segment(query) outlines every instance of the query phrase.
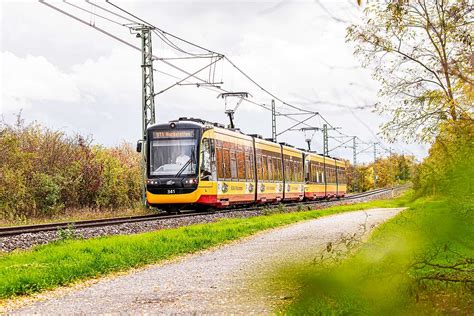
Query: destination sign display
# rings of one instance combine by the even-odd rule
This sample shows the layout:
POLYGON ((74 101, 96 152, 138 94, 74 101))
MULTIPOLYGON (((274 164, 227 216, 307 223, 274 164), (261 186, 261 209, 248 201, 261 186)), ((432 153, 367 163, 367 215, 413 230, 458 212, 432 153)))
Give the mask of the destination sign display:
POLYGON ((168 130, 164 131, 153 131, 152 134, 153 138, 157 139, 158 138, 194 138, 194 130, 168 130))

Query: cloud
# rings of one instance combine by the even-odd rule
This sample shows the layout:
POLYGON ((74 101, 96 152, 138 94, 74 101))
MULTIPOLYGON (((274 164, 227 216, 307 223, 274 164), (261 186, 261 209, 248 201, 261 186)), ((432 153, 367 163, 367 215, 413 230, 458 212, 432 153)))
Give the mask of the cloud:
POLYGON ((67 103, 76 102, 80 99, 80 90, 70 75, 61 71, 44 57, 28 55, 24 58, 16 56, 12 52, 1 52, 2 68, 2 110, 12 110, 29 107, 33 101, 55 101, 67 103))

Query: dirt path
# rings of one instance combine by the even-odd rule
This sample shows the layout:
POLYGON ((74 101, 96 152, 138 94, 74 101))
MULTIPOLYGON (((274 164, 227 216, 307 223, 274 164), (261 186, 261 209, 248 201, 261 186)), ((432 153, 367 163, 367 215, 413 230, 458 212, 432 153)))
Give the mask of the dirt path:
POLYGON ((295 224, 251 237, 240 242, 199 254, 188 256, 177 262, 147 268, 141 271, 110 279, 102 280, 88 287, 71 292, 59 297, 37 302, 12 312, 16 314, 117 314, 224 313, 259 314, 271 312, 274 306, 280 302, 282 298, 256 290, 255 284, 261 283, 275 264, 285 264, 293 260, 309 262, 320 249, 330 241, 335 241, 342 235, 360 232, 364 223, 368 233, 376 226, 399 213, 403 209, 372 209, 370 210, 353 212, 330 216, 295 224))

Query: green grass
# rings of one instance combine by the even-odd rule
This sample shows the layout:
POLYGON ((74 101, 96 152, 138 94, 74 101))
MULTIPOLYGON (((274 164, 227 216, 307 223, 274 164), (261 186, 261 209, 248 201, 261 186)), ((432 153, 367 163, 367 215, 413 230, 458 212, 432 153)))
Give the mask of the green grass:
POLYGON ((474 298, 473 292, 474 234, 474 218, 472 201, 425 197, 406 203, 410 208, 391 220, 380 226, 363 246, 350 256, 326 265, 318 262, 309 265, 299 264, 277 269, 266 287, 271 291, 281 291, 281 285, 299 289, 290 303, 281 307, 280 312, 287 314, 335 315, 370 314, 390 315, 439 314, 473 314, 474 298))
POLYGON ((184 254, 191 253, 250 235, 263 230, 304 220, 312 219, 331 214, 375 207, 394 207, 402 205, 407 198, 399 198, 394 200, 380 200, 354 205, 348 205, 333 207, 327 209, 290 213, 279 213, 243 219, 224 219, 214 223, 194 225, 188 227, 124 236, 115 236, 84 240, 65 240, 51 244, 36 247, 30 250, 0 255, 0 298, 4 299, 17 295, 28 294, 69 284, 78 281, 157 262, 184 254))

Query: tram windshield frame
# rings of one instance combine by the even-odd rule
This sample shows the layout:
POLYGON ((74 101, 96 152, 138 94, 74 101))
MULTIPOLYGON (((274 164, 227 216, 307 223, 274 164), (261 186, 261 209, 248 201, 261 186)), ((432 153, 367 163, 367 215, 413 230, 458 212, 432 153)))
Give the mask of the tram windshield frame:
POLYGON ((190 129, 154 130, 149 132, 148 157, 148 177, 165 178, 176 178, 197 176, 199 165, 198 145, 199 143, 199 129, 190 129))

